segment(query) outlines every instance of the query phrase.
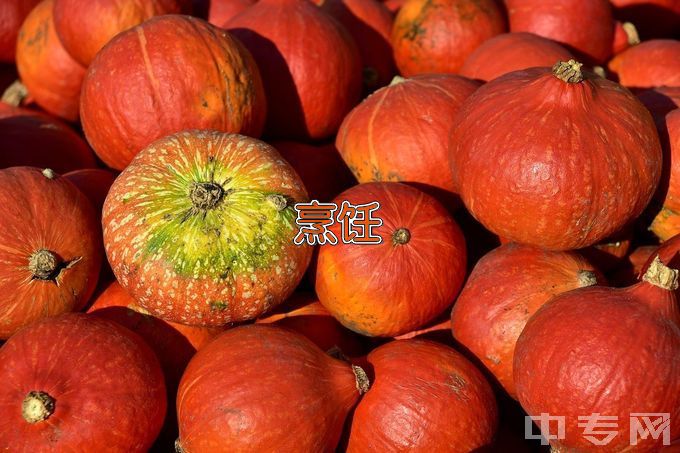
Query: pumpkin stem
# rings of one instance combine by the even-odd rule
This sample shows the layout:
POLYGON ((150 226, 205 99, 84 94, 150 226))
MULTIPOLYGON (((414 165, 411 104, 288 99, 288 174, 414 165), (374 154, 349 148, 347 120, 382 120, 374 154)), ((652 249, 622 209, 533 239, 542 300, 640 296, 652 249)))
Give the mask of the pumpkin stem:
POLYGON ((25 421, 29 423, 36 423, 46 419, 53 414, 55 406, 55 399, 45 392, 39 391, 30 391, 22 402, 22 415, 25 421))
POLYGON ((42 170, 42 175, 47 178, 50 179, 55 179, 57 176, 56 172, 49 168, 44 168, 46 169, 42 170))
POLYGON ((397 75, 396 77, 395 75, 389 85, 390 86, 392 86, 405 82, 407 79, 401 76, 397 75))
POLYGON ((641 42, 639 36, 637 29, 633 23, 629 22, 623 22, 622 27, 627 36, 628 44, 631 46, 637 45, 641 42))
POLYGON ((32 273, 34 279, 46 280, 50 280, 60 264, 60 259, 55 253, 46 249, 39 249, 30 256, 28 267, 32 273))
POLYGON ((405 228, 399 228, 393 233, 392 240, 395 245, 402 245, 406 244, 410 241, 411 237, 410 231, 405 228))
POLYGON ((174 443, 175 451, 177 453, 184 453, 184 449, 182 448, 181 443, 179 438, 177 438, 174 443))
POLYGON ((583 80, 583 76, 581 68, 584 65, 572 59, 566 62, 559 61, 553 66, 552 71, 553 75, 559 79, 565 82, 570 83, 578 83, 583 80))
POLYGON ((200 210, 208 210, 216 207, 224 196, 224 189, 218 184, 210 182, 203 182, 199 183, 194 183, 190 190, 190 198, 194 207, 200 210))
POLYGON ((12 106, 16 107, 20 106, 23 101, 28 95, 28 91, 26 87, 20 80, 15 80, 4 92, 0 100, 12 106))
POLYGON ((597 284, 597 277, 595 272, 588 270, 579 270, 577 273, 578 277, 579 287, 585 287, 592 286, 597 284))
POLYGON ((366 393, 370 387, 370 383, 367 375, 364 370, 360 367, 352 364, 352 370, 354 373, 356 380, 356 387, 359 391, 360 395, 366 393))
POLYGON ((285 196, 278 194, 271 194, 266 196, 266 200, 270 203, 273 204, 277 211, 283 211, 288 205, 288 201, 285 196))
POLYGON ((658 255, 654 259, 650 266, 643 276, 642 280, 666 290, 673 291, 678 288, 678 270, 670 268, 663 264, 658 255))

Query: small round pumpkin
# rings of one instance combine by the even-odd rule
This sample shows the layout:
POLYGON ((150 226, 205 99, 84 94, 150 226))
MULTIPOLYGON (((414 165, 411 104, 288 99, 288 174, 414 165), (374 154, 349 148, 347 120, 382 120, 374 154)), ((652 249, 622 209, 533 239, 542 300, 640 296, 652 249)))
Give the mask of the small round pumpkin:
POLYGON ((37 104, 49 112, 70 121, 77 121, 79 114, 79 101, 82 82, 85 75, 85 68, 75 61, 64 49, 54 29, 53 15, 52 15, 54 0, 43 0, 29 13, 20 30, 17 45, 16 58, 17 68, 22 81, 37 104))
POLYGON ((274 138, 303 140, 327 138, 335 134, 344 116, 358 101, 361 90, 361 57, 354 41, 345 28, 309 0, 260 0, 254 5, 235 17, 225 25, 253 54, 262 75, 268 103, 267 135, 274 138))
POLYGON ((35 6, 41 1, 39 0, 6 0, 0 3, 0 62, 13 63, 15 59, 16 44, 19 30, 24 20, 35 6))
POLYGON ((98 215, 101 219, 101 213, 103 205, 109 190, 115 179, 116 175, 110 170, 95 168, 85 169, 77 170, 64 174, 64 177, 71 181, 90 201, 98 215))
POLYGON ((381 240, 380 244, 343 243, 341 227, 337 221, 328 228, 339 239, 337 244, 326 243, 320 246, 315 281, 317 295, 322 304, 344 325, 354 331, 366 336, 395 336, 409 332, 426 324, 450 306, 461 287, 465 276, 466 258, 465 240, 458 226, 442 205, 432 197, 413 187, 399 183, 364 183, 349 189, 338 196, 334 201, 340 207, 345 201, 354 206, 378 202, 379 206, 372 216, 382 221, 382 225, 374 227, 373 234, 381 240))
POLYGON ((481 372, 460 354, 451 348, 426 340, 412 339, 391 342, 377 348, 368 355, 367 359, 372 368, 373 378, 371 388, 359 403, 352 417, 347 452, 352 453, 399 451, 424 452, 444 451, 449 452, 464 452, 475 451, 492 443, 498 424, 498 411, 493 391, 481 372))
POLYGON ((653 40, 643 42, 626 50, 613 58, 607 66, 618 78, 619 83, 631 89, 641 89, 662 86, 680 86, 680 41, 672 40, 653 40))
POLYGON ((299 177, 272 147, 255 139, 239 135, 205 131, 188 131, 161 139, 143 150, 115 181, 105 202, 103 211, 104 241, 108 258, 117 279, 142 308, 165 320, 193 325, 216 326, 255 318, 287 298, 301 280, 311 258, 311 247, 294 245, 296 232, 294 203, 307 201, 307 195, 299 177))
POLYGON ((634 95, 617 84, 582 70, 579 62, 571 61, 557 63, 553 68, 532 68, 507 74, 482 86, 464 102, 454 123, 450 143, 451 162, 455 183, 465 204, 473 215, 491 231, 512 241, 554 250, 571 250, 596 244, 620 230, 629 222, 640 215, 651 199, 660 178, 662 154, 658 136, 651 115, 634 95))
POLYGON ((92 294, 96 285, 102 259, 100 230, 95 212, 90 203, 71 182, 48 169, 43 171, 30 167, 13 167, 0 170, 0 201, 5 209, 1 222, 0 241, 3 245, 0 255, 0 274, 4 276, 0 284, 0 338, 7 339, 19 329, 41 318, 81 309, 92 294))
POLYGON ((502 34, 489 39, 476 48, 467 58, 460 71, 460 75, 473 79, 488 81, 510 72, 533 67, 552 67, 556 61, 572 59, 573 55, 563 46, 549 39, 527 32, 503 33, 502 34))
POLYGON ((155 355, 139 336, 114 322, 80 313, 71 313, 38 321, 13 336, 0 349, 0 380, 4 383, 0 388, 0 449, 10 451, 105 451, 146 452, 159 432, 166 412, 166 399, 163 375, 155 355))
POLYGON ((481 44, 488 39, 506 31, 505 20, 494 0, 408 0, 400 9, 395 19, 391 39, 397 66, 402 75, 407 76, 428 73, 455 73, 459 72, 466 58, 481 44))
POLYGON ((258 137, 262 129, 266 113, 266 102, 258 70, 251 56, 238 41, 226 32, 201 20, 185 16, 169 15, 152 18, 140 25, 118 35, 101 51, 88 69, 82 88, 81 115, 85 135, 99 157, 109 166, 118 170, 125 168, 136 154, 155 140, 173 133, 190 129, 213 129, 258 137))
POLYGON ((664 176, 662 184, 663 192, 659 195, 662 199, 662 208, 652 222, 650 228, 663 242, 680 233, 680 165, 678 161, 680 157, 680 109, 675 109, 666 115, 662 127, 662 142, 664 146, 665 157, 668 167, 668 174, 664 176))

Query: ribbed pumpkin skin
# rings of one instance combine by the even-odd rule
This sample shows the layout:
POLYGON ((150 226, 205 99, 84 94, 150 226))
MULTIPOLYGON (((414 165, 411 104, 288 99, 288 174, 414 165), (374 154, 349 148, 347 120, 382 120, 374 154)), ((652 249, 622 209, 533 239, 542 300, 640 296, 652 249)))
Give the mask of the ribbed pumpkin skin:
POLYGON ((536 0, 505 0, 509 18, 511 32, 530 32, 559 42, 580 53, 579 57, 587 59, 589 63, 603 63, 610 56, 614 35, 614 21, 610 5, 607 0, 556 0, 552 1, 536 0))
POLYGON ((347 453, 378 452, 468 452, 491 444, 498 424, 497 406, 493 392, 480 371, 460 354, 451 348, 426 340, 411 339, 391 342, 372 350, 367 359, 373 368, 374 380, 371 388, 359 403, 352 418, 347 453))
POLYGON ((224 26, 251 50, 263 77, 269 111, 266 129, 267 136, 284 139, 323 139, 335 134, 344 116, 357 103, 361 90, 361 57, 352 37, 341 25, 309 0, 260 0, 253 6, 232 19, 224 26))
POLYGON ((29 167, 14 167, 0 171, 0 202, 4 208, 0 231, 0 242, 3 246, 0 256, 0 274, 4 276, 0 284, 0 338, 6 339, 22 327, 41 318, 81 309, 91 296, 97 282, 102 257, 100 236, 101 232, 94 210, 88 201, 73 184, 64 178, 56 175, 51 179, 41 173, 40 169, 29 167), (58 256, 55 269, 42 278, 32 278, 36 274, 29 268, 32 255, 43 248, 58 256))
POLYGON ((327 355, 308 339, 297 333, 283 328, 259 324, 234 328, 224 333, 195 355, 184 374, 177 397, 178 417, 180 429, 179 443, 184 451, 195 453, 212 452, 293 451, 316 452, 332 452, 338 443, 346 416, 359 398, 355 376, 350 365, 327 355))
POLYGON ((395 336, 409 332, 431 321, 452 303, 461 287, 465 275, 466 259, 465 241, 460 229, 441 204, 418 189, 399 183, 364 183, 341 193, 334 201, 339 207, 344 200, 354 205, 379 202, 381 207, 373 214, 384 222, 373 231, 383 239, 380 245, 345 244, 341 242, 340 226, 337 222, 329 228, 338 238, 338 245, 327 244, 320 246, 316 274, 316 291, 322 304, 346 327, 361 334, 371 336, 395 336), (399 243, 396 234, 404 228, 411 234, 406 243, 399 243))
POLYGON ((0 3, 0 62, 13 63, 15 59, 16 43, 19 30, 25 18, 41 0, 7 0, 0 3))
POLYGON ((110 321, 78 313, 72 313, 38 321, 15 335, 0 348, 0 378, 4 384, 0 387, 0 450, 30 452, 71 451, 146 452, 159 432, 166 410, 165 384, 157 358, 138 335, 110 321), (53 414, 44 420, 31 424, 22 418, 22 402, 29 391, 47 392, 55 401, 53 414))
POLYGON ((455 338, 478 358, 497 379, 510 396, 516 398, 513 376, 513 358, 516 341, 529 318, 555 295, 574 289, 596 283, 596 270, 580 254, 569 252, 551 252, 528 246, 511 243, 500 247, 487 254, 476 264, 454 306, 451 317, 451 327, 455 338))
POLYGON ((592 245, 612 235, 641 213, 652 197, 661 173, 661 148, 651 115, 637 99, 620 85, 584 71, 582 82, 569 83, 557 78, 549 68, 533 68, 508 74, 483 85, 465 101, 457 116, 450 140, 451 163, 459 193, 471 213, 491 231, 512 241, 534 245, 553 250, 570 250, 592 245))
POLYGON ((37 104, 49 112, 70 121, 77 121, 79 114, 79 101, 82 82, 85 75, 85 68, 75 61, 64 49, 55 31, 52 13, 54 0, 44 0, 33 9, 24 22, 19 32, 16 57, 17 68, 22 81, 37 104))
POLYGON ((488 81, 510 72, 533 67, 551 67, 558 61, 566 61, 574 57, 566 48, 551 40, 531 33, 523 32, 515 32, 498 35, 484 42, 469 55, 460 71, 460 75, 477 80, 488 81))
MULTIPOLYGON (((645 282, 623 289, 597 287, 583 288, 559 295, 544 306, 529 320, 517 343, 514 361, 514 377, 520 402, 529 415, 545 413, 565 416, 565 439, 553 441, 553 447, 563 450, 602 451, 583 436, 583 427, 579 425, 578 417, 598 413, 604 416, 617 416, 618 427, 606 428, 617 433, 607 446, 607 451, 623 451, 630 448, 630 413, 670 413, 670 440, 680 437, 680 425, 671 421, 680 418, 680 328, 673 322, 671 311, 678 317, 677 300, 672 291, 666 291, 645 282)), ((658 452, 663 439, 641 438, 634 451, 658 452)))
POLYGON ((266 113, 266 103, 259 73, 253 59, 240 43, 226 32, 201 20, 185 16, 168 15, 154 18, 117 36, 98 55, 89 68, 83 84, 81 104, 81 114, 84 132, 95 151, 108 166, 118 170, 125 168, 136 154, 156 139, 187 129, 212 129, 258 137, 262 129, 266 113))
POLYGON ((506 25, 501 12, 493 0, 408 0, 400 9, 395 19, 392 34, 392 45, 397 66, 401 74, 405 76, 429 73, 458 73, 467 57, 481 44, 488 39, 506 31, 506 25))
POLYGON ((377 91, 352 110, 343 122, 336 139, 336 145, 343 158, 359 182, 388 181, 417 183, 424 189, 433 192, 441 192, 454 199, 456 191, 450 166, 439 164, 447 159, 448 136, 456 114, 463 101, 478 88, 479 83, 454 75, 437 74, 416 76, 409 79, 396 79, 392 84, 377 91))
POLYGON ((680 42, 673 40, 651 40, 632 47, 613 58, 609 63, 608 67, 618 78, 620 84, 632 89, 640 89, 661 86, 680 86, 680 42))
POLYGON ((97 52, 105 46, 114 36, 139 24, 155 16, 166 14, 178 14, 184 12, 182 5, 188 0, 54 0, 54 18, 57 34, 67 52, 83 66, 88 67, 94 59, 97 52))
POLYGON ((663 242, 680 233, 680 161, 680 117, 680 109, 675 109, 666 115, 663 121, 661 134, 665 157, 666 165, 669 165, 668 176, 664 175, 663 188, 666 190, 661 194, 663 198, 662 202, 663 206, 661 210, 654 219, 650 228, 663 242))
POLYGON ((622 20, 633 22, 640 33, 641 37, 646 40, 657 38, 672 38, 674 34, 677 36, 680 29, 680 3, 676 0, 610 0, 614 8, 615 15, 622 20))
POLYGON ((216 326, 255 318, 287 298, 301 280, 311 258, 311 247, 294 245, 293 240, 296 234, 294 203, 307 201, 307 194, 298 176, 272 147, 250 137, 206 131, 189 131, 161 139, 142 151, 129 167, 114 182, 103 208, 104 242, 111 266, 118 280, 143 309, 165 320, 193 325, 216 326), (212 205, 206 205, 206 183, 212 193, 219 192, 212 205))
POLYGON ((212 24, 220 27, 224 27, 226 23, 238 14, 254 4, 258 0, 211 0, 209 3, 208 21, 212 24))
POLYGON ((48 167, 59 173, 63 173, 78 169, 96 167, 94 154, 85 141, 78 136, 69 126, 53 117, 31 110, 11 106, 3 102, 0 102, 0 161, 0 168, 23 166, 48 167))

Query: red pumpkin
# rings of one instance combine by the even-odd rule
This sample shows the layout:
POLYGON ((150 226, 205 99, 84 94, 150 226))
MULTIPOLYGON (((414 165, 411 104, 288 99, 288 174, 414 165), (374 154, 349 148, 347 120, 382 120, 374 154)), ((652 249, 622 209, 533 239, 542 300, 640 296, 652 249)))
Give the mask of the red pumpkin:
POLYGON ((52 16, 54 0, 44 0, 33 9, 24 22, 19 33, 16 58, 18 71, 22 81, 37 104, 52 114, 71 121, 77 121, 79 114, 79 101, 81 85, 85 74, 85 68, 72 59, 64 49, 54 30, 54 24, 52 16))
POLYGON ((109 170, 103 169, 86 169, 78 170, 64 174, 64 177, 70 180, 91 202, 100 218, 104 202, 109 190, 115 179, 116 175, 109 170))
POLYGON ((661 131, 662 141, 666 158, 666 162, 669 162, 668 174, 662 184, 664 190, 661 194, 662 200, 662 208, 653 221, 650 228, 663 242, 680 233, 680 162, 677 161, 680 159, 680 109, 675 109, 666 115, 661 126, 661 131))
POLYGON ((297 142, 283 141, 276 141, 271 143, 291 165, 299 175, 307 190, 310 198, 325 202, 331 201, 336 196, 344 190, 356 184, 356 180, 333 144, 321 145, 309 145, 297 142))
POLYGON ((498 35, 486 41, 470 54, 461 69, 460 74, 471 79, 486 81, 494 79, 509 72, 534 67, 542 66, 552 67, 556 61, 572 59, 573 55, 564 47, 553 41, 531 33, 517 32, 498 35))
POLYGON ((94 155, 86 143, 70 127, 53 117, 34 111, 16 107, 0 102, 0 168, 19 166, 49 167, 59 173, 96 166, 94 155))
POLYGON ((361 369, 327 355, 310 340, 302 335, 286 329, 262 324, 238 327, 225 332, 196 354, 189 364, 181 382, 177 398, 180 437, 177 443, 180 451, 190 452, 225 451, 235 452, 270 451, 333 451, 338 442, 346 416, 368 385, 365 375, 361 369))
MULTIPOLYGON (((563 439, 555 439, 550 442, 555 449, 574 451, 595 451, 595 447, 583 434, 583 422, 578 418, 596 413, 617 418, 617 426, 606 429, 616 434, 605 447, 610 451, 631 450, 631 413, 667 413, 673 421, 680 417, 680 318, 674 290, 678 285, 678 271, 666 267, 657 259, 638 284, 625 288, 589 287, 568 292, 555 297, 531 318, 518 339, 514 359, 514 378, 520 403, 529 415, 538 416, 543 413, 565 417, 565 434, 563 439)), ((657 452, 663 441, 663 436, 638 437, 635 451, 657 452)), ((680 424, 670 422, 670 440, 680 437, 680 424)))
POLYGON ((673 40, 654 40, 643 42, 617 55, 609 62, 608 67, 618 78, 619 83, 631 89, 641 89, 662 86, 680 86, 680 42, 673 40))
POLYGON ((83 128, 88 140, 99 156, 110 167, 120 170, 126 167, 137 153, 156 139, 187 129, 213 129, 256 136, 260 134, 264 121, 266 108, 264 94, 257 68, 249 53, 229 34, 201 20, 185 16, 170 15, 153 18, 134 28, 120 34, 103 49, 89 68, 83 84, 81 107, 83 128))
POLYGON ((19 30, 25 18, 41 0, 6 0, 0 3, 0 62, 13 63, 15 58, 16 43, 19 30))
POLYGON ((581 70, 581 64, 571 60, 557 64, 552 68, 534 68, 507 74, 482 86, 465 101, 459 112, 451 134, 450 149, 454 179, 463 200, 473 215, 491 231, 514 242, 530 244, 553 250, 570 250, 595 244, 620 230, 630 221, 640 215, 651 199, 661 174, 661 147, 651 115, 632 94, 615 83, 581 70))
POLYGON ((210 23, 219 27, 223 27, 227 22, 240 13, 258 1, 256 0, 211 0, 209 3, 209 10, 207 19, 210 23))
POLYGON ((400 181, 414 183, 446 202, 459 204, 450 167, 440 164, 447 159, 448 136, 456 114, 463 101, 478 88, 479 83, 454 75, 437 74, 416 76, 410 79, 396 77, 390 85, 381 89, 358 105, 344 120, 336 139, 336 145, 346 163, 360 182, 383 181, 400 181))
POLYGON ((615 21, 614 35, 611 55, 617 55, 628 48, 640 43, 640 39, 636 28, 634 24, 630 22, 625 22, 615 21))
POLYGON ((368 93, 389 83, 396 71, 390 40, 393 22, 393 15, 387 7, 377 0, 314 0, 322 9, 340 22, 349 32, 357 44, 363 65, 363 77, 364 91, 368 93))
POLYGON ((611 53, 614 36, 614 22, 610 5, 607 0, 557 0, 553 1, 535 0, 505 0, 508 12, 510 27, 511 32, 530 32, 553 40, 568 46, 569 50, 578 52, 580 57, 591 63, 604 63, 611 53))
POLYGON ((343 27, 308 0, 261 0, 225 25, 252 53, 256 60, 263 78, 269 110, 266 130, 269 135, 277 138, 298 139, 323 139, 335 134, 344 116, 357 103, 361 89, 361 58, 353 39, 343 27), (299 38, 290 39, 291 35, 299 38))
POLYGON ((603 279, 591 264, 578 254, 571 252, 551 252, 528 246, 508 243, 494 250, 482 258, 475 266, 454 306, 451 317, 451 327, 455 338, 476 356, 479 360, 497 379, 510 396, 517 398, 513 377, 513 358, 516 341, 530 317, 554 296, 573 289, 602 283, 603 279))
POLYGON ((0 202, 4 208, 0 231, 0 242, 3 246, 0 252, 0 275, 5 276, 0 283, 0 338, 7 339, 20 328, 41 318, 80 309, 86 304, 96 285, 102 258, 101 251, 100 229, 95 212, 89 202, 72 183, 48 169, 43 171, 30 167, 14 167, 0 171, 0 202))
POLYGON ((103 211, 104 241, 110 264, 118 280, 143 309, 165 320, 193 325, 216 326, 255 318, 287 298, 301 280, 310 259, 311 247, 294 245, 296 233, 294 203, 307 201, 307 195, 298 176, 273 148, 258 140, 240 135, 201 131, 192 131, 169 136, 154 143, 141 152, 133 162, 115 181, 106 200, 103 211))
POLYGON ((642 37, 646 40, 656 38, 672 38, 673 34, 677 35, 680 28, 680 3, 676 0, 610 0, 615 9, 615 15, 621 19, 633 22, 640 31, 642 37))
POLYGON ((395 19, 391 38, 396 63, 402 75, 407 76, 426 73, 455 73, 459 72, 466 58, 481 44, 488 39, 506 31, 505 21, 501 12, 493 0, 408 0, 400 9, 395 19))
POLYGON ((421 327, 441 313, 452 303, 461 287, 465 274, 466 258, 465 241, 459 228, 441 204, 418 189, 399 183, 367 183, 353 187, 339 195, 334 201, 339 207, 345 200, 353 206, 378 202, 379 207, 372 216, 382 220, 382 225, 374 227, 372 233, 381 240, 380 244, 343 243, 341 228, 337 221, 329 229, 338 239, 337 245, 327 243, 320 246, 316 274, 316 291, 322 304, 346 327, 361 334, 371 336, 397 336, 421 327))
POLYGON ((87 67, 91 64, 99 50, 103 48, 113 37, 155 16, 166 14, 177 14, 184 11, 189 1, 183 0, 54 0, 54 19, 56 31, 67 52, 82 65, 87 67))
POLYGON ((358 405, 352 417, 347 452, 351 453, 408 451, 413 452, 469 452, 491 444, 498 424, 498 411, 493 391, 481 373, 463 356, 449 347, 425 340, 414 339, 388 343, 372 351, 368 356, 368 361, 373 369, 374 377, 371 388, 358 405))

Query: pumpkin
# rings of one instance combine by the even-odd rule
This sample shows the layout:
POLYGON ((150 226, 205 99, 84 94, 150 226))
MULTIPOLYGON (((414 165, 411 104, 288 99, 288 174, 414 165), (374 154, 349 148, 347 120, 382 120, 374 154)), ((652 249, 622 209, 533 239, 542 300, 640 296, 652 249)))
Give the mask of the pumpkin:
POLYGON ((412 339, 391 342, 377 348, 368 355, 368 361, 372 367, 374 376, 371 388, 358 405, 352 417, 347 453, 399 451, 426 452, 438 451, 457 452, 469 452, 491 444, 498 424, 498 410, 492 389, 479 370, 460 354, 449 347, 425 340, 412 339))
POLYGON ((166 410, 165 387, 161 370, 155 355, 138 335, 110 321, 80 313, 70 313, 37 321, 12 337, 0 349, 0 378, 4 384, 0 387, 0 405, 3 415, 0 419, 0 449, 10 451, 110 451, 146 452, 159 432, 166 410))
POLYGON ((89 202, 72 183, 48 169, 43 171, 30 167, 15 167, 0 170, 0 202, 5 208, 0 229, 0 241, 3 245, 0 255, 0 275, 4 276, 0 284, 0 338, 7 339, 20 328, 42 318, 80 309, 86 304, 96 285, 102 258, 101 253, 100 229, 95 212, 89 202))
POLYGON ((481 259, 475 266, 454 306, 451 317, 451 326, 454 338, 471 351, 494 376, 511 397, 516 398, 516 391, 513 379, 513 358, 516 341, 530 317, 554 296, 570 290, 603 282, 602 276, 579 254, 572 252, 552 252, 525 245, 507 244, 492 251, 481 259))
POLYGON ((618 231, 641 213, 651 199, 661 174, 661 147, 651 115, 632 94, 617 84, 580 69, 581 64, 572 60, 556 64, 553 68, 532 68, 507 74, 482 86, 464 102, 454 123, 450 141, 451 165, 454 171, 454 181, 465 204, 474 216, 491 231, 512 241, 534 245, 553 250, 568 250, 586 247, 597 243, 618 231))
POLYGON ((156 139, 187 129, 213 129, 256 136, 261 132, 266 114, 266 104, 258 70, 249 53, 229 34, 201 20, 185 16, 168 15, 153 18, 136 27, 118 35, 98 55, 88 70, 82 87, 81 114, 85 135, 99 157, 109 166, 118 170, 125 168, 136 154, 156 139))
POLYGON ((37 104, 49 112, 70 121, 78 120, 80 90, 85 73, 85 68, 72 59, 64 49, 54 30, 54 24, 52 16, 54 0, 44 0, 33 9, 24 22, 19 32, 16 57, 17 68, 22 81, 37 104))
POLYGON ((577 52, 579 57, 592 64, 604 63, 611 53, 615 26, 610 4, 607 0, 557 0, 553 1, 535 0, 505 0, 509 16, 510 32, 530 32, 553 40, 563 44, 573 51, 577 52))
POLYGON ((415 338, 442 339, 446 342, 452 340, 451 331, 451 321, 449 316, 445 316, 443 320, 439 321, 436 320, 429 325, 398 336, 394 337, 395 340, 403 340, 415 338))
POLYGON ((677 35, 680 25, 680 3, 676 0, 610 0, 615 9, 614 10, 615 15, 621 19, 633 22, 640 31, 642 37, 646 40, 657 38, 672 38, 673 34, 677 35))
POLYGON ((494 79, 509 72, 534 67, 543 66, 552 67, 556 61, 572 59, 573 55, 566 48, 551 40, 531 33, 521 32, 515 32, 498 35, 484 42, 468 56, 460 71, 460 74, 471 79, 486 81, 494 79))
POLYGON ((15 59, 16 43, 19 30, 25 18, 41 0, 7 0, 0 3, 0 62, 13 63, 15 59))
POLYGON ((0 168, 19 166, 46 166, 59 173, 63 173, 82 168, 90 168, 96 166, 94 155, 88 145, 67 125, 55 118, 36 111, 11 106, 0 101, 0 164, 0 168))
POLYGON ((459 228, 442 205, 432 197, 417 189, 400 183, 364 183, 349 189, 338 196, 334 201, 340 207, 345 201, 353 207, 377 202, 379 206, 372 216, 381 225, 374 225, 373 231, 364 231, 366 238, 370 235, 380 239, 380 244, 344 243, 342 227, 337 221, 327 229, 338 239, 336 246, 329 242, 320 246, 315 281, 317 294, 321 302, 335 318, 351 330, 366 336, 395 336, 409 332, 426 324, 450 306, 461 287, 465 274, 466 258, 465 241, 459 228))
POLYGON ((104 242, 111 266, 118 280, 143 309, 165 320, 193 325, 216 326, 255 318, 287 298, 300 281, 310 260, 311 247, 293 243, 296 233, 294 203, 308 201, 305 189, 295 172, 272 147, 255 139, 239 135, 205 131, 189 131, 166 137, 147 147, 115 181, 107 197, 103 210, 104 242))
POLYGON ((607 66, 618 78, 619 83, 631 89, 641 89, 662 86, 680 86, 680 42, 673 40, 653 40, 643 42, 626 50, 613 58, 607 66))
POLYGON ((209 10, 207 19, 210 23, 219 27, 223 26, 232 18, 254 4, 258 0, 211 0, 209 3, 209 10))
POLYGON ((427 73, 455 73, 459 72, 466 58, 481 44, 488 39, 506 31, 505 20, 494 0, 407 0, 400 9, 395 19, 391 39, 395 60, 400 73, 405 76, 427 73))
POLYGON ((623 22, 615 21, 614 35, 611 54, 616 55, 630 47, 631 47, 640 43, 640 39, 636 28, 634 24, 630 22, 623 22))
POLYGON ((668 168, 662 184, 662 190, 659 195, 662 200, 662 207, 652 222, 650 229, 659 238, 664 241, 680 233, 680 164, 678 160, 680 156, 680 109, 675 109, 665 116, 661 132, 662 142, 664 146, 665 158, 668 168))
POLYGON ((648 109, 654 118, 661 136, 663 134, 664 122, 666 114, 675 109, 680 108, 680 86, 661 86, 642 91, 636 94, 639 99, 648 109))
POLYGON ((311 199, 328 202, 344 190, 356 184, 356 180, 333 144, 319 145, 310 145, 298 142, 284 141, 273 141, 272 145, 296 171, 305 185, 311 199))
POLYGON ((323 139, 335 134, 344 116, 358 101, 361 90, 361 58, 355 43, 345 28, 308 0, 261 0, 224 25, 252 52, 262 74, 269 109, 266 130, 270 137, 285 139, 323 139), (289 39, 292 35, 300 38, 289 39))
POLYGON ((393 22, 393 15, 386 6, 377 0, 314 0, 322 9, 340 22, 349 32, 357 44, 363 65, 363 78, 364 92, 369 93, 389 83, 396 71, 390 40, 393 22))
MULTIPOLYGON (((668 413, 671 420, 677 420, 680 414, 680 316, 674 291, 678 285, 678 271, 665 266, 657 259, 643 277, 641 282, 626 288, 591 287, 574 290, 557 296, 535 313, 524 328, 517 342, 514 359, 514 378, 520 403, 529 415, 551 414, 565 417, 563 438, 551 440, 552 447, 562 450, 595 451, 592 443, 584 436, 581 417, 597 413, 603 416, 617 417, 617 426, 608 426, 607 431, 616 434, 606 446, 609 451, 631 450, 631 415, 638 413, 668 413)), ((664 436, 637 436, 636 451, 658 451, 664 436)), ((680 425, 670 423, 670 440, 680 437, 680 425)))
POLYGON ((201 453, 219 451, 240 452, 263 451, 333 451, 338 442, 346 416, 368 385, 365 373, 360 368, 330 357, 304 336, 284 328, 259 324, 234 328, 222 334, 195 355, 189 364, 182 379, 177 398, 180 437, 177 443, 178 451, 201 453))
POLYGON ((396 181, 414 183, 424 190, 438 197, 447 204, 459 204, 450 167, 440 163, 447 160, 448 136, 461 103, 478 88, 480 84, 456 75, 434 74, 416 76, 407 80, 397 76, 390 85, 377 91, 352 110, 342 124, 336 140, 336 145, 346 163, 360 182, 383 181, 396 181))
POLYGON ((115 36, 155 16, 166 14, 175 14, 186 12, 187 0, 54 0, 54 20, 56 32, 68 53, 83 66, 88 67, 94 59, 96 54, 115 36))
POLYGON ((64 177, 71 181, 90 201, 95 209, 99 217, 101 217, 101 213, 104 202, 109 190, 115 179, 116 175, 109 170, 96 168, 86 169, 77 170, 64 174, 64 177))

